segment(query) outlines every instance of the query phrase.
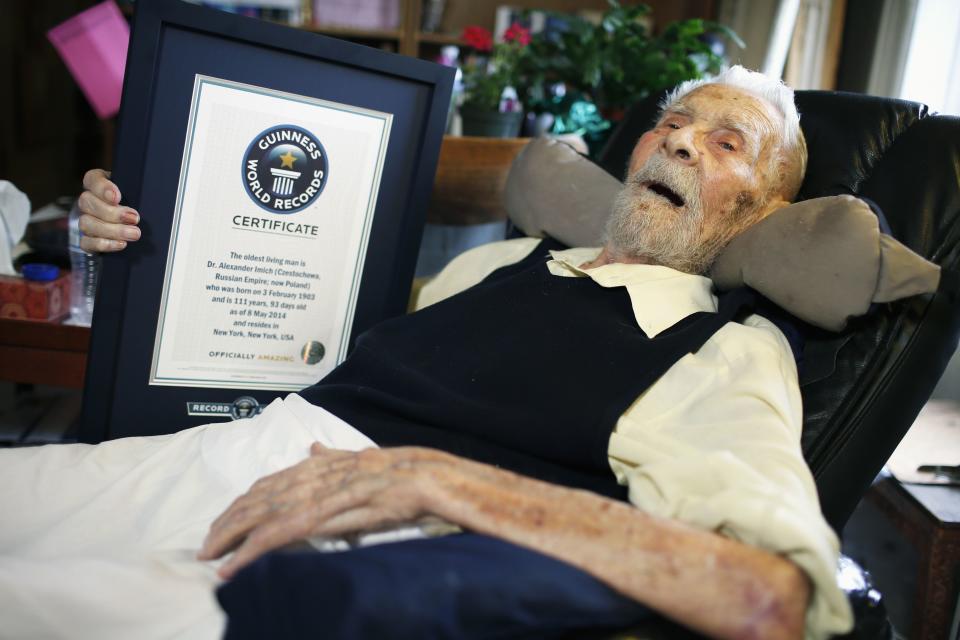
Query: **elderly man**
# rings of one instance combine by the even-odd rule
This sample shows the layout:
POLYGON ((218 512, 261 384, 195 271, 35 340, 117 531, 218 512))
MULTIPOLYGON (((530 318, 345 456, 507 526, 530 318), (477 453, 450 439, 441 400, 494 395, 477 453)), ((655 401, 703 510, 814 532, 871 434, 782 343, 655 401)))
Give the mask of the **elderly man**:
MULTIPOLYGON (((819 513, 814 485, 799 451, 801 409, 795 363, 783 334, 762 316, 745 314, 737 294, 715 297, 704 273, 718 252, 735 235, 793 199, 805 172, 806 152, 791 91, 778 82, 736 66, 713 80, 684 83, 668 97, 657 125, 639 139, 630 162, 629 177, 609 219, 603 248, 555 250, 535 238, 483 246, 458 258, 424 291, 419 312, 384 323, 363 336, 347 361, 318 384, 301 392, 296 409, 305 422, 337 416, 385 448, 348 452, 314 443, 298 463, 258 480, 213 521, 196 557, 207 562, 234 553, 218 570, 226 580, 264 553, 300 540, 376 531, 433 517, 529 548, 580 568, 614 589, 699 632, 718 638, 819 638, 849 628, 850 612, 832 577, 837 541, 819 513), (621 494, 627 486, 631 504, 609 498, 621 494)), ((119 191, 100 170, 86 175, 81 225, 87 250, 116 251, 139 237, 136 213, 119 204, 119 191)), ((269 457, 278 437, 252 455, 269 457)), ((0 466, 18 470, 15 451, 0 466)))

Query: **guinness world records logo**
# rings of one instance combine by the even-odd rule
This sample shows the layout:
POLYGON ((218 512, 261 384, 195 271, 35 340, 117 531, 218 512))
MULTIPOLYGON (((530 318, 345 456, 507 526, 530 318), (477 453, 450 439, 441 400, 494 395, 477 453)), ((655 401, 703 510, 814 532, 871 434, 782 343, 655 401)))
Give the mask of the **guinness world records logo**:
POLYGON ((253 396, 240 396, 231 403, 216 401, 190 401, 186 402, 188 416, 221 417, 229 417, 233 420, 251 418, 259 414, 264 408, 253 396))
POLYGON ((245 192, 259 207, 273 213, 288 214, 300 211, 312 204, 321 193, 327 181, 328 159, 325 150, 315 135, 300 127, 293 125, 277 125, 258 134, 248 146, 243 158, 242 177, 245 192))
POLYGON ((233 420, 245 419, 254 417, 260 413, 263 409, 257 400, 251 396, 243 396, 236 399, 231 405, 230 416, 233 420))

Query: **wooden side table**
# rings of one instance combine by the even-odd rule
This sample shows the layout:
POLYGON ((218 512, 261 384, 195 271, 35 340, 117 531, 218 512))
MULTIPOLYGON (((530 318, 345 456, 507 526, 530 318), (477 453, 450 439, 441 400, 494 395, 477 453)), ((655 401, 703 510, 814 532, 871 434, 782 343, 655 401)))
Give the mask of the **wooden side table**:
POLYGON ((503 204, 503 193, 511 163, 515 157, 531 139, 527 138, 500 139, 500 138, 445 136, 441 147, 431 201, 428 207, 427 221, 434 224, 461 225, 488 223, 507 219, 507 214, 503 204))
POLYGON ((7 319, 0 319, 0 380, 82 389, 83 385, 90 334, 90 329, 85 327, 7 319))
POLYGON ((866 498, 885 514, 899 531, 917 551, 920 559, 917 577, 917 590, 914 597, 911 640, 940 640, 948 638, 949 629, 960 595, 957 582, 960 577, 960 488, 940 485, 902 484, 892 476, 874 483, 866 498))

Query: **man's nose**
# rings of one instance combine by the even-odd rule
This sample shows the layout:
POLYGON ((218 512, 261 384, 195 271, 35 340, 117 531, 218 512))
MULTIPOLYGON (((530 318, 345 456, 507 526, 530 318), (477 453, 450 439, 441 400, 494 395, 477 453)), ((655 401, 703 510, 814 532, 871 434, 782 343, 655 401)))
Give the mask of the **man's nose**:
POLYGON ((669 156, 686 164, 695 164, 698 160, 698 154, 695 147, 693 137, 693 133, 689 127, 685 127, 670 132, 664 140, 664 147, 666 152, 669 156))

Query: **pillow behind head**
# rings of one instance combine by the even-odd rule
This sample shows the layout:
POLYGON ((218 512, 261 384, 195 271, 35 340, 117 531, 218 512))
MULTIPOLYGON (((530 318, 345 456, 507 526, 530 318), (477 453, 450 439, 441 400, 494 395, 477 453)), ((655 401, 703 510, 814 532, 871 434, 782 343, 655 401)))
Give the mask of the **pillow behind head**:
MULTIPOLYGON (((886 302, 938 289, 940 269, 880 230, 877 218, 863 200, 846 195, 812 199, 782 208, 737 236, 721 253, 708 273, 719 289, 726 290, 747 284, 798 318, 816 326, 836 332, 844 328, 848 318, 865 314, 873 302, 886 302)), ((505 206, 512 222, 528 236, 539 237, 548 235, 570 246, 597 246, 602 243, 604 225, 622 183, 565 144, 546 138, 536 138, 517 156, 508 175, 505 193, 505 206)))
POLYGON ((599 246, 602 242, 604 226, 616 196, 623 186, 621 182, 566 144, 549 137, 539 137, 531 140, 514 160, 507 177, 504 195, 505 207, 512 222, 529 237, 549 236, 569 246, 599 246))

